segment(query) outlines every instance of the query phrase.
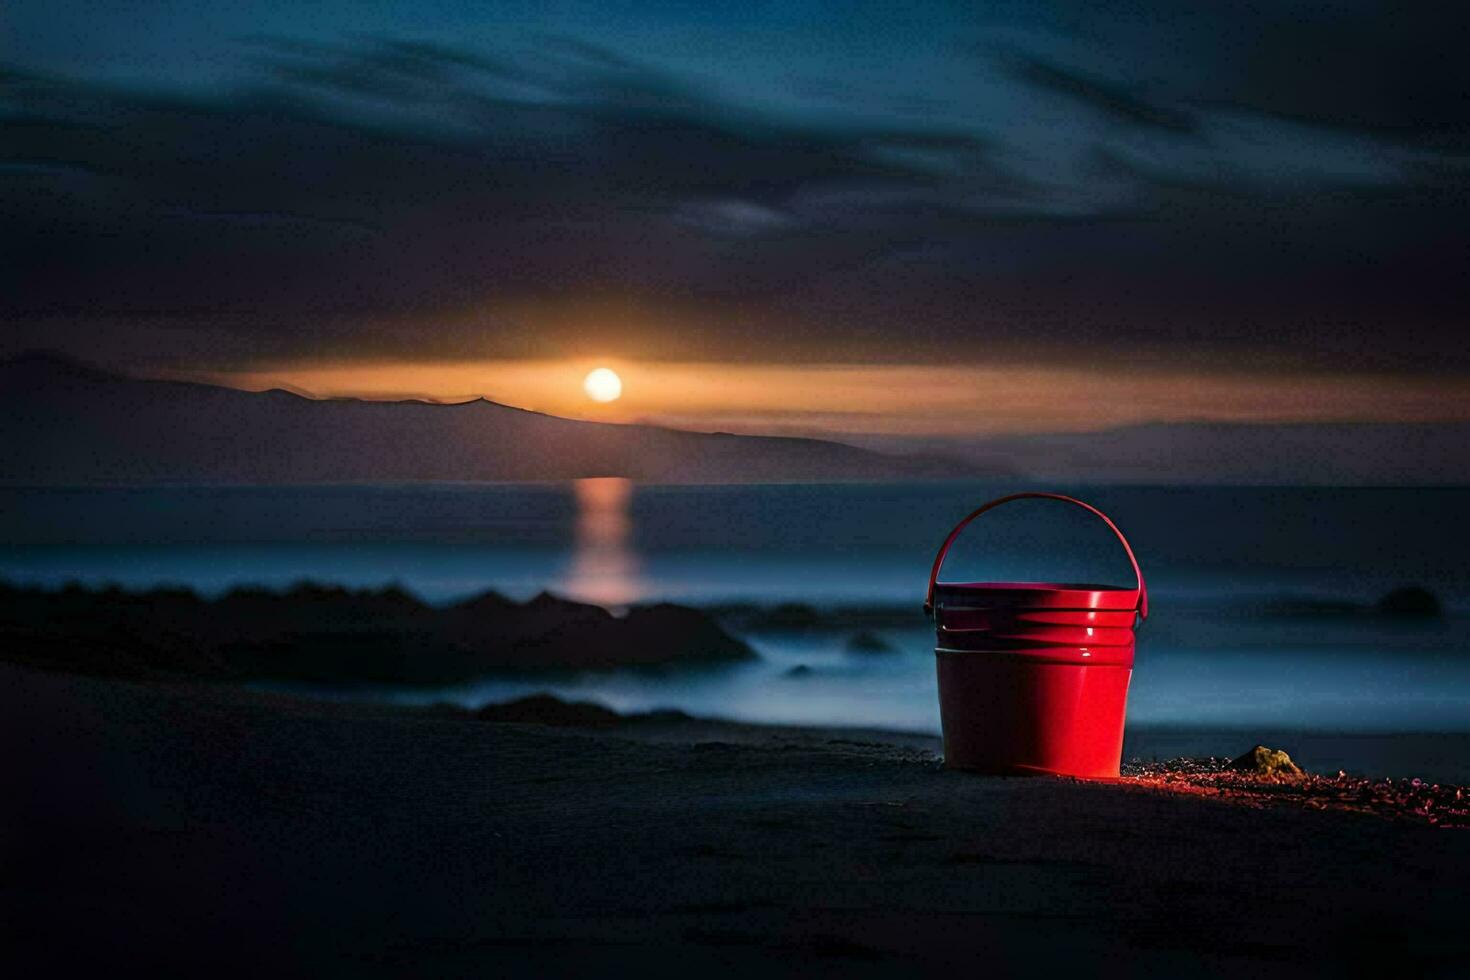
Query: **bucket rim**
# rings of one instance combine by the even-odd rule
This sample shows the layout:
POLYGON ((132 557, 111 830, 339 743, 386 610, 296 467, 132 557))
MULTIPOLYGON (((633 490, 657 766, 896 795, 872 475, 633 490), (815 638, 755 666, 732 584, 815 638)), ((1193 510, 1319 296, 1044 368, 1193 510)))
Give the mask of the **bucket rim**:
POLYGON ((934 603, 938 606, 946 606, 955 602, 991 600, 997 609, 1074 609, 1080 611, 1099 609, 1114 611, 1142 610, 1144 600, 1142 589, 1079 583, 994 582, 988 583, 940 583, 935 586, 934 603))
POLYGON ((1087 583, 1025 582, 936 582, 936 591, 949 589, 1007 591, 1031 591, 1054 592, 1071 591, 1094 592, 1126 592, 1136 594, 1141 590, 1136 586, 1121 586, 1087 583))

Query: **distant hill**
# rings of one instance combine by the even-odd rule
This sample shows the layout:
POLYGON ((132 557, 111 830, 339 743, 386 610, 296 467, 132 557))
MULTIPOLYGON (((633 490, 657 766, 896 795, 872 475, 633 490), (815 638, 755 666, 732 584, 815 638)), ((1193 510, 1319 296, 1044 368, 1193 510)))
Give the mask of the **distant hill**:
POLYGON ((976 467, 998 466, 1019 474, 1032 485, 1123 484, 1186 485, 1438 486, 1470 484, 1470 422, 1268 422, 1254 423, 1186 421, 1137 424, 1098 431, 1037 433, 966 437, 848 436, 855 444, 878 451, 924 452, 963 460, 976 467))
MULTIPOLYGON (((1037 480, 1056 482, 1280 484, 1305 485, 1445 485, 1470 483, 1470 424, 1461 422, 1228 423, 1151 423, 1091 433, 1012 436, 980 441, 968 447, 972 460, 1003 459, 1037 480)), ((959 445, 936 450, 965 455, 959 445)))
POLYGON ((316 400, 280 390, 250 392, 199 383, 141 380, 112 374, 56 354, 30 352, 0 363, 0 482, 38 484, 190 482, 298 483, 439 480, 533 481, 616 475, 649 482, 755 482, 868 480, 1005 475, 992 468, 934 457, 898 456, 815 439, 706 434, 649 426, 586 422, 535 413, 484 400, 452 405, 413 401, 316 400))

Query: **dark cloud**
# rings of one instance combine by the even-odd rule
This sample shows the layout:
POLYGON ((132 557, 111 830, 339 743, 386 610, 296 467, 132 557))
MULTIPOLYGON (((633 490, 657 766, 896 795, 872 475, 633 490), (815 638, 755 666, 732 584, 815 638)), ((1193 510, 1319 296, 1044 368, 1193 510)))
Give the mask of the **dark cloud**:
MULTIPOLYGON (((1079 20, 1071 42, 1035 52, 1020 43, 978 50, 1007 82, 974 95, 996 118, 969 128, 921 111, 908 124, 766 111, 713 95, 689 79, 582 40, 548 39, 522 49, 493 52, 390 38, 339 45, 259 38, 247 42, 255 77, 223 93, 138 89, 17 71, 0 75, 0 206, 6 222, 0 304, 17 346, 58 338, 161 358, 210 352, 230 362, 289 356, 523 356, 594 350, 627 356, 923 360, 1010 357, 1100 361, 1202 357, 1379 368, 1470 369, 1458 332, 1468 308, 1465 173, 1452 144, 1465 122, 1443 92, 1407 110, 1420 88, 1452 83, 1460 69, 1433 58, 1420 81, 1404 58, 1386 53, 1372 104, 1332 110, 1326 91, 1279 92, 1299 74, 1288 55, 1297 25, 1261 29, 1259 48, 1222 51, 1185 31, 1208 65, 1174 53, 1133 78, 1073 55, 1096 39, 1079 20)), ((1317 64, 1353 93, 1364 89, 1335 51, 1317 64)))
POLYGON ((1027 82, 1064 95, 1128 125, 1159 128, 1170 131, 1189 133, 1195 130, 1196 118, 1190 113, 1155 104, 1130 91, 1126 86, 1107 82, 1077 71, 1036 58, 1019 58, 1015 69, 1018 77, 1027 82))
POLYGON ((1060 0, 1032 8, 1020 2, 1000 18, 1043 24, 1042 45, 1056 37, 1067 40, 1066 50, 1096 66, 1104 66, 1157 94, 1165 90, 1182 103, 1231 105, 1317 125, 1391 133, 1400 138, 1435 140, 1470 131, 1470 61, 1464 57, 1465 38, 1470 35, 1470 7, 1431 0, 1409 0, 1389 6, 1375 0, 1284 0, 1278 3, 1209 5, 1136 2, 1132 0, 1060 0))

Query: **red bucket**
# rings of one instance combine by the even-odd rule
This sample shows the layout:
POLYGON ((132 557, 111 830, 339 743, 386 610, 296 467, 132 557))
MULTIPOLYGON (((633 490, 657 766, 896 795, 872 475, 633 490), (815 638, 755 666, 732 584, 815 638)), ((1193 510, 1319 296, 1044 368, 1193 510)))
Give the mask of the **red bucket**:
POLYGON ((1135 623, 1147 617, 1147 591, 1139 565, 1124 535, 1105 514, 1080 500, 1053 493, 1026 492, 998 498, 971 513, 952 530, 941 547, 931 570, 925 608, 936 620, 936 658, 946 766, 998 774, 1052 774, 1113 779, 1119 775, 1128 688, 1133 667, 1135 623), (1052 499, 1082 507, 1105 522, 1122 544, 1136 576, 1136 588, 1051 583, 938 583, 938 575, 950 547, 969 522, 999 505, 1026 498, 1052 499))

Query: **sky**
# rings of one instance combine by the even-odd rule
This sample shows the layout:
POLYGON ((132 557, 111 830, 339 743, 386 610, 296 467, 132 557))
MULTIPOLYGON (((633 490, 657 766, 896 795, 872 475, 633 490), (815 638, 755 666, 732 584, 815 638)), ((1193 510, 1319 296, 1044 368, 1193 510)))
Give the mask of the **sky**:
POLYGON ((952 436, 1088 430, 1141 422, 1441 421, 1470 419, 1470 235, 1470 61, 1463 54, 1468 15, 1448 4, 870 3, 145 3, 8 0, 0 9, 0 352, 52 347, 132 373, 361 396, 487 397, 558 414, 742 431, 952 436), (580 395, 580 376, 605 363, 624 375, 625 398, 600 407, 580 395))

